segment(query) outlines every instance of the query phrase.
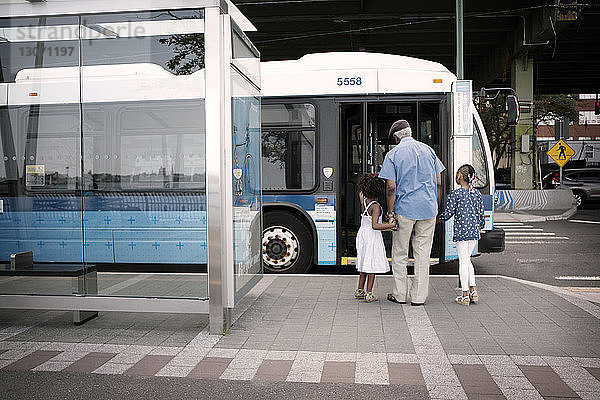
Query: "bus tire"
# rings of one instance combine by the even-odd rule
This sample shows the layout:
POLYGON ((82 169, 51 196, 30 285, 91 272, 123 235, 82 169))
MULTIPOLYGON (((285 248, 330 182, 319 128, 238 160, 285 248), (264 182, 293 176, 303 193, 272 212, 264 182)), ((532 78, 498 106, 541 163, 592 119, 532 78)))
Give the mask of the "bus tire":
POLYGON ((285 273, 290 274, 305 273, 311 269, 313 262, 313 239, 312 234, 307 224, 297 216, 291 213, 277 210, 265 213, 262 246, 262 252, 264 269, 266 273, 285 273))

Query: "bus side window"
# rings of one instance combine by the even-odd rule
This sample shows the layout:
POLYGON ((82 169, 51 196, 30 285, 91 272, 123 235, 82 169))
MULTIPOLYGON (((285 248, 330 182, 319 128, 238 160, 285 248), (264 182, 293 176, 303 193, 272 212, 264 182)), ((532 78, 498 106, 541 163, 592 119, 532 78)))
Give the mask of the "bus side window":
POLYGON ((316 181, 315 177, 316 151, 315 107, 311 104, 298 104, 280 103, 276 104, 262 104, 262 156, 263 190, 309 190, 314 188, 316 181))
POLYGON ((30 193, 52 191, 68 191, 75 190, 80 176, 80 137, 79 130, 80 122, 79 107, 71 105, 44 105, 21 106, 11 110, 11 121, 17 122, 14 127, 13 134, 15 139, 16 157, 26 190, 30 193))

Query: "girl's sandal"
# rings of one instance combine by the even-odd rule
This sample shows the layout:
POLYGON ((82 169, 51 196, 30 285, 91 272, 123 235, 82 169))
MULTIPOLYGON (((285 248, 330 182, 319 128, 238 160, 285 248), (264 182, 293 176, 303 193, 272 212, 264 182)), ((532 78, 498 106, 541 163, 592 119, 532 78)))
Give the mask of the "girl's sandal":
POLYGON ((478 296, 476 289, 473 289, 475 290, 469 292, 470 301, 474 303, 478 302, 479 299, 478 296))
POLYGON ((460 296, 460 295, 456 297, 455 301, 459 304, 461 304, 467 306, 471 303, 470 302, 469 296, 460 296))
POLYGON ((355 293, 354 294, 355 299, 364 299, 365 297, 365 291, 362 289, 356 289, 355 293))
POLYGON ((366 292, 365 297, 365 302, 368 303, 378 301, 378 299, 371 293, 373 292, 366 292))

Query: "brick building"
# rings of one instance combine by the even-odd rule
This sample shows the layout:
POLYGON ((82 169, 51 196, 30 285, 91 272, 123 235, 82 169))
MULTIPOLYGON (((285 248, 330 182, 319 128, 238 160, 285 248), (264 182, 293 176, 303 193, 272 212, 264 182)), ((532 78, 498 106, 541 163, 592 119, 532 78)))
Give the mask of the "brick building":
MULTIPOLYGON (((600 140, 600 115, 595 115, 594 110, 594 105, 596 98, 596 94, 579 94, 576 104, 576 108, 579 114, 579 121, 572 121, 569 130, 569 134, 568 138, 571 140, 600 140)), ((548 124, 539 125, 537 132, 538 141, 554 140, 555 136, 554 129, 554 122, 549 120, 548 124)))

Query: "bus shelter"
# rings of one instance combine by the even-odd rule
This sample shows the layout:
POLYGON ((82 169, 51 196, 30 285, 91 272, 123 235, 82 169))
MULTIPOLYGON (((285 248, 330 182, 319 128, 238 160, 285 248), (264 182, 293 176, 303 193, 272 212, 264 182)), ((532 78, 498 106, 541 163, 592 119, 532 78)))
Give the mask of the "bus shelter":
POLYGON ((5 308, 74 310, 74 321, 80 323, 102 311, 209 313, 211 334, 226 331, 234 304, 261 278, 260 74, 259 53, 243 33, 253 27, 229 0, 19 1, 0 1, 0 297, 0 305, 5 308))

